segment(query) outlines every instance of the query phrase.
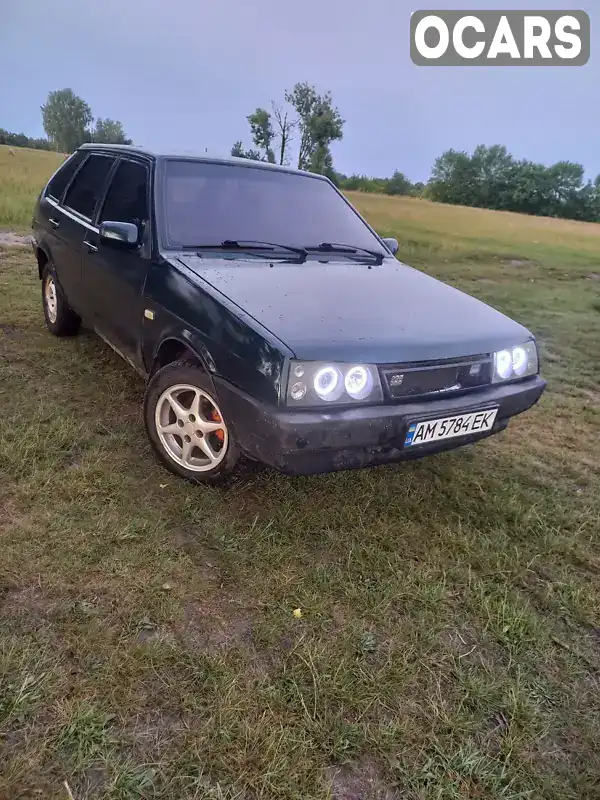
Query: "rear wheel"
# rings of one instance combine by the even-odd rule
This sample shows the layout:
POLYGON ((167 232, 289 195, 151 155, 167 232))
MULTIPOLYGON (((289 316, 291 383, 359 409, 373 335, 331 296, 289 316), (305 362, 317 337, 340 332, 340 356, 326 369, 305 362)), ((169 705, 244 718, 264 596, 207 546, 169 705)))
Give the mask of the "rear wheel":
POLYGON ((218 482, 233 471, 239 459, 239 453, 230 428, 219 407, 211 382, 202 368, 193 361, 180 361, 166 366, 156 372, 149 381, 144 400, 144 414, 146 429, 155 453, 162 464, 174 473, 191 481, 213 483, 218 482))
POLYGON ((48 329, 54 336, 74 336, 78 331, 81 324, 81 318, 70 308, 59 283, 53 265, 49 262, 44 268, 42 275, 42 298, 45 321, 48 329))

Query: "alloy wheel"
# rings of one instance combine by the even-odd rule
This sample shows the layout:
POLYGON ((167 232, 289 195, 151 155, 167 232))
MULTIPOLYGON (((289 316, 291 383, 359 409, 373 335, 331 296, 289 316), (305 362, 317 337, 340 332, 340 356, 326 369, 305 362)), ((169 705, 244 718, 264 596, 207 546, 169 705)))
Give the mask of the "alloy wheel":
POLYGON ((170 458, 185 469, 195 472, 206 472, 218 466, 225 456, 228 444, 228 431, 217 403, 206 391, 185 383, 167 388, 159 397, 155 410, 155 420, 156 430, 163 448, 170 458))
POLYGON ((44 300, 49 321, 53 324, 56 322, 58 315, 58 301, 56 285, 52 276, 47 276, 44 288, 44 300))

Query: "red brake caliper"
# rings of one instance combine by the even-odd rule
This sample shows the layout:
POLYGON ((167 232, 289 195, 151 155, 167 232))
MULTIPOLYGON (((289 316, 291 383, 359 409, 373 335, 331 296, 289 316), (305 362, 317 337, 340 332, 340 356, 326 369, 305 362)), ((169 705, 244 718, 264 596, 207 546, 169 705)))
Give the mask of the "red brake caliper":
MULTIPOLYGON (((214 422, 223 422, 218 412, 213 408, 210 413, 211 419, 214 422)), ((215 431, 215 435, 222 444, 224 441, 224 430, 220 429, 215 431)))

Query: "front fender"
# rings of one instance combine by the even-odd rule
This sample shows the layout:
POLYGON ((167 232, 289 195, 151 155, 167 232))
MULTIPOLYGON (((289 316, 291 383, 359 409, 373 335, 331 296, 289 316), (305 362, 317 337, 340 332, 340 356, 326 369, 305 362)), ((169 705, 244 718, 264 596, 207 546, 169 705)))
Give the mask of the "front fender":
POLYGON ((168 337, 180 341, 196 353, 205 367, 208 374, 218 376, 263 401, 277 405, 285 358, 281 348, 267 332, 261 333, 243 311, 230 304, 196 276, 163 261, 150 266, 144 289, 146 312, 143 325, 142 344, 142 357, 147 369, 151 369, 160 346, 168 337))
MULTIPOLYGON (((152 337, 154 344, 151 350, 147 345, 143 354, 144 365, 148 374, 152 374, 157 361, 161 366, 178 357, 180 352, 188 351, 196 357, 209 377, 216 373, 216 366, 212 355, 204 342, 198 335, 184 327, 171 325, 166 327, 161 333, 152 337)), ((144 327, 150 327, 145 324, 149 321, 144 319, 144 327)))

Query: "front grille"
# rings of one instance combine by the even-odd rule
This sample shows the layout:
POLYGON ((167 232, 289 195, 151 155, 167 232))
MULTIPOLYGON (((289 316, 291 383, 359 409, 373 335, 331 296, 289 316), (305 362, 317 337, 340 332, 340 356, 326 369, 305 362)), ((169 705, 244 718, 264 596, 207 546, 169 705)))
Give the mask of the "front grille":
POLYGON ((402 364, 395 366, 385 365, 381 370, 384 382, 390 397, 400 400, 432 397, 462 392, 490 384, 492 379, 492 362, 490 357, 486 355, 457 361, 450 361, 421 364, 402 364))

